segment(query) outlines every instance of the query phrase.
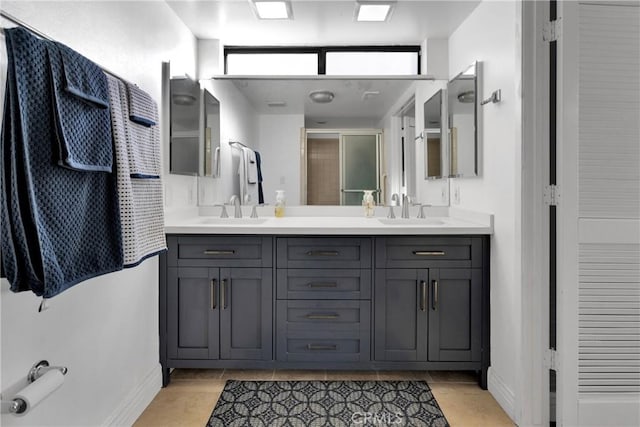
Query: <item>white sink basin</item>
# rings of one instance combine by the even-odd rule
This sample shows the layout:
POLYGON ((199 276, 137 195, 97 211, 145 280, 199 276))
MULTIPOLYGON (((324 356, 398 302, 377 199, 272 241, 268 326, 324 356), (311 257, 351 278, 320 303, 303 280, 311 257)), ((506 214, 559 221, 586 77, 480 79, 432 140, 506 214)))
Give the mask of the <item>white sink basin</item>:
POLYGON ((215 225, 228 225, 232 226, 237 225, 258 225, 263 223, 267 221, 267 218, 228 218, 206 217, 200 217, 195 221, 200 224, 215 225))
POLYGON ((397 218, 393 219, 385 218, 377 218, 378 221, 385 225, 396 226, 435 226, 444 225, 445 223, 443 220, 434 218, 397 218))

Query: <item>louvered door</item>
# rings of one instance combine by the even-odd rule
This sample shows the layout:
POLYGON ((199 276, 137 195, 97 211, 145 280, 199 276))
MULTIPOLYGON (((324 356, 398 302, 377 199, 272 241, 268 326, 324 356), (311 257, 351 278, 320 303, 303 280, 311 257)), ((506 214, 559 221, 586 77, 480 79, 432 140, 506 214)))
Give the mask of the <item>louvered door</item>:
POLYGON ((638 3, 589 3, 559 2, 562 20, 562 30, 559 41, 560 89, 559 120, 560 132, 558 165, 560 194, 558 233, 558 328, 559 376, 559 421, 561 425, 600 426, 640 425, 640 8, 638 3))

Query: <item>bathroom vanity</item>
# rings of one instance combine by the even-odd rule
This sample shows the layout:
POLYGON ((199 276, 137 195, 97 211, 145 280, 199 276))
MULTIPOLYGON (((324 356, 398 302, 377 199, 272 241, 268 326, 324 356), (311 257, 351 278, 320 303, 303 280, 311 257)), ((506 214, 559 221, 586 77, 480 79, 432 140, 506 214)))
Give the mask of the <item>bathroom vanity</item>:
POLYGON ((480 385, 485 389, 489 362, 489 237, 491 225, 453 219, 401 220, 386 225, 383 219, 346 217, 342 218, 265 218, 255 221, 200 217, 166 226, 169 251, 160 259, 160 351, 164 385, 169 384, 169 368, 323 369, 342 370, 474 370, 478 372, 480 385))

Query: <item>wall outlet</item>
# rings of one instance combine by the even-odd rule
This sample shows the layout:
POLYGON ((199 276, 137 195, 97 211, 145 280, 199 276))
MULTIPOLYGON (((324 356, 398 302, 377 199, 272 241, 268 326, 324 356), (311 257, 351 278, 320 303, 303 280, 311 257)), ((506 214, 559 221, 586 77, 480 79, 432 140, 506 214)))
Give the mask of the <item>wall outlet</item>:
POLYGON ((459 185, 455 185, 454 188, 454 192, 453 196, 454 200, 454 204, 460 204, 460 189, 459 185))

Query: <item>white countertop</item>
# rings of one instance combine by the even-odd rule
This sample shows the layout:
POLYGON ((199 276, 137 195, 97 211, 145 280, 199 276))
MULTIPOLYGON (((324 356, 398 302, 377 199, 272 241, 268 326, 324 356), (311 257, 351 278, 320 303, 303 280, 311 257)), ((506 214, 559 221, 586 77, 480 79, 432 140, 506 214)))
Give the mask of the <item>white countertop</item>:
MULTIPOLYGON (((369 218, 362 216, 353 216, 354 210, 341 210, 345 215, 335 216, 327 215, 327 211, 317 211, 317 217, 309 211, 300 216, 286 216, 282 218, 276 218, 272 216, 262 216, 256 219, 248 218, 248 211, 243 218, 219 218, 219 214, 204 215, 198 216, 193 214, 167 215, 165 222, 165 233, 170 234, 219 234, 310 235, 448 235, 493 234, 493 215, 449 208, 439 208, 432 211, 439 216, 427 215, 427 219, 417 219, 415 214, 408 219, 400 219, 400 209, 396 208, 397 219, 390 219, 380 216, 369 218)), ((233 209, 226 208, 232 215, 233 209)))

